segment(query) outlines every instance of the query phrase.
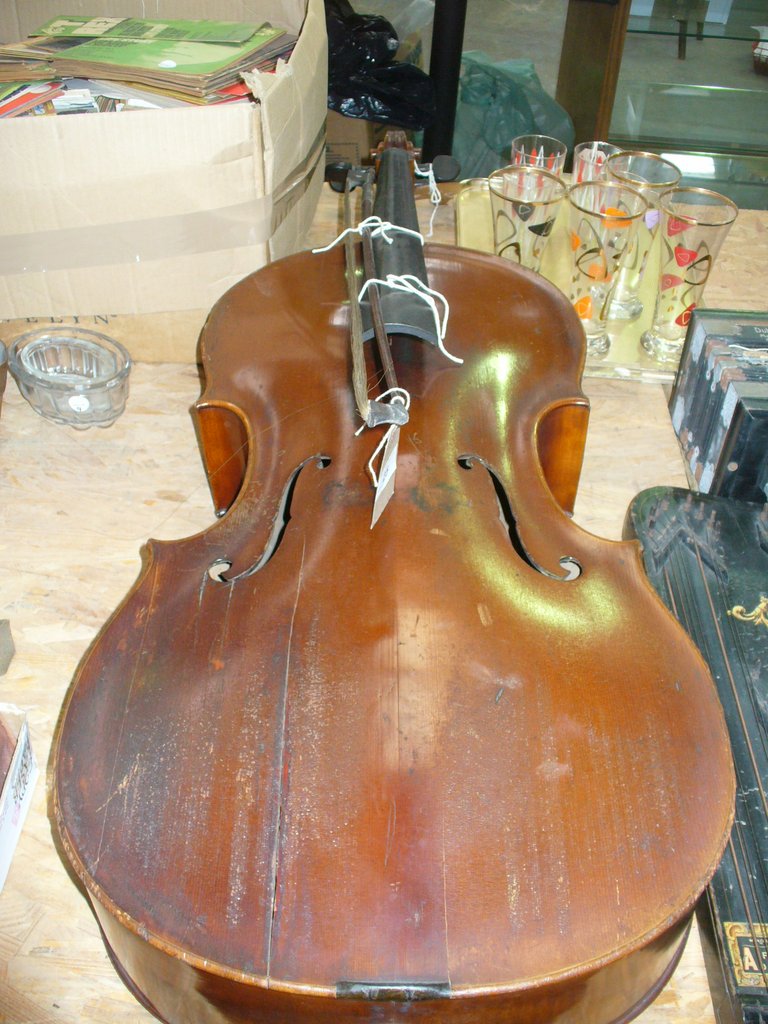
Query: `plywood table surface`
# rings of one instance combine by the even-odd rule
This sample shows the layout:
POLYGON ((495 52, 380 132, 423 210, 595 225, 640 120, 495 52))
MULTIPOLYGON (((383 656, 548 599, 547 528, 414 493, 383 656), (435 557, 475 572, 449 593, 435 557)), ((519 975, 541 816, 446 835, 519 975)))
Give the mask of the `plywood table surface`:
MULTIPOLYGON (((188 409, 199 393, 199 378, 193 365, 139 363, 134 368, 127 411, 110 429, 79 432, 44 421, 31 410, 10 380, 0 416, 0 492, 2 499, 0 618, 9 618, 17 652, 6 675, 0 678, 0 700, 18 705, 28 713, 33 749, 42 768, 31 809, 0 902, 0 1021, 18 1024, 146 1024, 154 1019, 137 1004, 114 973, 87 902, 67 870, 54 842, 47 797, 46 770, 54 728, 64 695, 83 652, 138 574, 140 545, 149 537, 171 539, 191 534, 215 522, 188 409)), ((591 426, 576 519, 582 526, 608 537, 619 538, 627 504, 640 489, 657 484, 686 484, 661 385, 595 379, 584 382, 592 404, 591 426)), ((638 1020, 643 1024, 712 1024, 714 1020, 698 940, 694 933, 672 982, 638 1020)), ((328 205, 330 225, 336 206, 328 205)))

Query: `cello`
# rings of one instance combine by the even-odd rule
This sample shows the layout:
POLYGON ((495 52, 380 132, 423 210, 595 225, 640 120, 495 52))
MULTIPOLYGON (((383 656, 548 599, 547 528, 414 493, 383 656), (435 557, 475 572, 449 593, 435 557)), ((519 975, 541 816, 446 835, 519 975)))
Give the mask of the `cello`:
POLYGON ((259 270, 226 292, 210 313, 199 342, 206 383, 194 413, 218 520, 211 528, 179 542, 147 542, 139 578, 84 657, 65 702, 54 745, 54 813, 64 851, 88 892, 115 967, 140 1002, 166 1024, 251 1024, 443 1022, 454 1024, 613 1024, 632 1020, 664 986, 682 951, 692 910, 721 857, 732 819, 733 773, 722 713, 703 660, 644 578, 637 544, 601 541, 571 521, 589 410, 580 388, 585 346, 578 318, 564 297, 543 278, 494 257, 414 240, 400 196, 410 187, 412 155, 394 145, 380 154, 386 216, 346 236, 344 249, 300 253, 259 270), (417 246, 416 270, 376 264, 417 246), (450 310, 445 333, 443 311, 414 294, 442 295, 450 310))

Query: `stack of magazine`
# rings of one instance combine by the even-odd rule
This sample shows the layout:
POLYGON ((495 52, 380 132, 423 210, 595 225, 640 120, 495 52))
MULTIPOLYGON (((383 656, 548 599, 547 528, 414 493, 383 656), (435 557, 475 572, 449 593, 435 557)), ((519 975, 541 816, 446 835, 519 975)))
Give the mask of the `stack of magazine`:
MULTIPOLYGON (((285 30, 270 25, 211 21, 158 21, 130 18, 65 16, 52 18, 25 41, 0 45, 0 83, 18 87, 11 95, 16 97, 22 89, 32 99, 41 94, 40 82, 59 90, 59 96, 45 96, 53 102, 66 92, 68 79, 93 80, 103 83, 122 83, 130 91, 166 97, 176 101, 203 104, 242 98, 248 92, 241 78, 242 71, 273 71, 278 59, 287 59, 297 38, 285 30)), ((9 91, 0 86, 0 97, 9 91)), ((115 109, 103 103, 99 109, 115 109)), ((4 115, 0 98, 0 117, 4 115)))

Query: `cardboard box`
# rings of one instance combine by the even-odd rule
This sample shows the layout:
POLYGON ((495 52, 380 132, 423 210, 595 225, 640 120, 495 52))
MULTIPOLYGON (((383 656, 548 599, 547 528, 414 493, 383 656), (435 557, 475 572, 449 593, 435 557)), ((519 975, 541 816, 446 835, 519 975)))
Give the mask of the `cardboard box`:
POLYGON ((0 704, 0 891, 4 885, 19 836, 30 805, 38 773, 38 768, 31 746, 25 713, 16 707, 8 704, 0 704))
POLYGON ((328 162, 347 161, 353 166, 361 166, 372 163, 371 153, 385 137, 386 126, 362 119, 346 117, 335 111, 328 110, 327 119, 327 133, 326 142, 328 162))
MULTIPOLYGON (((397 130, 396 126, 347 117, 328 109, 327 121, 326 152, 327 162, 346 161, 355 166, 372 165, 375 151, 384 140, 388 131, 397 130)), ((409 140, 413 141, 415 133, 411 130, 405 130, 409 140)))
MULTIPOLYGON (((0 170, 5 189, 0 212, 0 320, 0 336, 6 343, 35 324, 72 321, 97 327, 126 344, 135 359, 194 359, 198 333, 212 305, 233 284, 271 260, 302 249, 324 177, 324 128, 327 98, 327 43, 323 0, 218 0, 214 5, 192 0, 159 0, 151 16, 273 22, 301 34, 292 56, 274 75, 252 75, 256 103, 72 116, 5 119, 0 124, 0 170)), ((16 0, 0 6, 0 39, 19 39, 62 10, 59 0, 16 0)), ((141 0, 75 0, 66 6, 67 13, 148 16, 141 0)))

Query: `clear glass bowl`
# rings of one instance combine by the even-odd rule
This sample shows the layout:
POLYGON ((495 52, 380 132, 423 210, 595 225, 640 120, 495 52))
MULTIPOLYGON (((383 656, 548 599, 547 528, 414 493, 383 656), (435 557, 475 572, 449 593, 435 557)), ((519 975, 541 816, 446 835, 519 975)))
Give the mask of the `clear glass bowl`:
POLYGON ((101 333, 77 327, 64 326, 59 328, 48 327, 27 332, 14 340, 8 351, 9 368, 22 394, 39 414, 55 422, 83 429, 93 426, 108 427, 123 412, 128 394, 128 382, 131 364, 130 355, 120 343, 101 333))

